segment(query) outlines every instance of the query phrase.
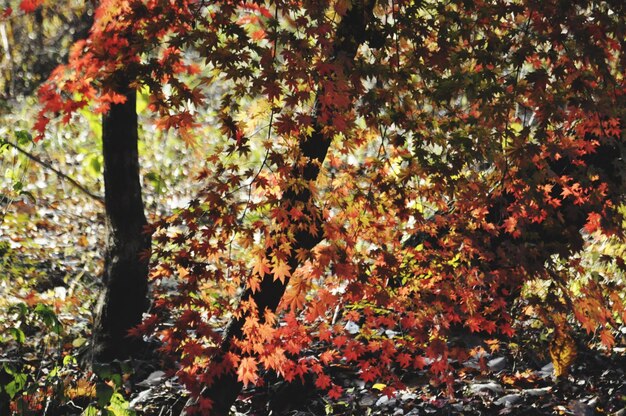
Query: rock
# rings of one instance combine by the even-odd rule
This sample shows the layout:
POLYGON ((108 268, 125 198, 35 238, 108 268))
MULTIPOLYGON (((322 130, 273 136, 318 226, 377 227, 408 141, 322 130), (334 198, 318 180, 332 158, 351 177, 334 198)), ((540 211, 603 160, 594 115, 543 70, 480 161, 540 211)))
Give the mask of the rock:
POLYGON ((359 400, 359 404, 364 407, 370 407, 375 403, 375 399, 371 394, 370 396, 369 394, 364 396, 359 400))
POLYGON ((348 333, 353 335, 359 333, 360 329, 359 325, 351 321, 348 321, 345 326, 345 329, 348 333))
POLYGON ((404 410, 400 408, 394 411, 393 416, 403 416, 404 414, 404 410))
POLYGON ((386 406, 390 400, 389 397, 383 395, 376 401, 376 405, 377 407, 386 406))
POLYGON ((393 338, 399 334, 399 332, 388 329, 386 331, 385 329, 385 334, 388 338, 392 339, 393 338))
POLYGON ((554 366, 552 362, 549 363, 545 365, 541 368, 541 371, 546 372, 553 372, 554 368, 554 366))
POLYGON ((400 400, 403 401, 415 400, 417 397, 418 396, 414 393, 410 392, 403 392, 400 396, 400 400))
POLYGON ((554 367, 552 363, 549 363, 544 366, 541 369, 538 373, 539 376, 543 378, 547 378, 552 377, 552 376, 554 372, 554 367))
POLYGON ((595 416, 597 413, 593 407, 583 402, 578 400, 573 400, 575 401, 570 402, 568 406, 574 416, 595 416))
POLYGON ((544 395, 550 392, 552 388, 548 387, 543 387, 545 388, 541 388, 529 389, 525 390, 522 392, 526 395, 536 397, 534 396, 539 396, 544 395))
POLYGON ((503 406, 508 407, 513 405, 518 402, 523 398, 520 394, 509 394, 504 396, 503 396, 498 399, 494 403, 499 406, 503 406))
POLYGON ((463 361, 463 366, 469 368, 480 370, 480 366, 477 359, 473 358, 469 360, 464 362, 463 361))
POLYGON ((149 387, 149 389, 142 391, 134 398, 130 401, 129 405, 130 409, 135 410, 140 410, 141 406, 145 403, 149 401, 153 393, 153 389, 149 387))
POLYGON ((66 288, 61 286, 56 286, 58 287, 54 287, 54 293, 55 298, 60 299, 58 300, 64 301, 66 298, 67 294, 67 290, 66 288))
POLYGON ((137 386, 144 387, 149 387, 154 386, 160 383, 163 379, 165 375, 165 372, 161 371, 154 371, 144 380, 138 383, 137 382, 137 386))
POLYGON ((614 413, 612 416, 626 416, 626 407, 614 413))
POLYGON ((490 370, 494 372, 497 372, 503 370, 506 366, 506 358, 504 357, 498 357, 488 361, 487 365, 490 370))
POLYGON ((478 383, 470 384, 469 389, 472 394, 478 394, 485 391, 490 391, 497 394, 503 393, 504 391, 501 385, 497 383, 493 382, 489 382, 485 383, 478 383))

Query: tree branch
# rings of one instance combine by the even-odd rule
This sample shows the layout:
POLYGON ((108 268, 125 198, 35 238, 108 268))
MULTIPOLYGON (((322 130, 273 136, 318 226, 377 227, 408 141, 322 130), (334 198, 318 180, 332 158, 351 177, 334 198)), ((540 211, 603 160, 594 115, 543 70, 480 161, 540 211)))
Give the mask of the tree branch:
POLYGON ((33 161, 51 171, 57 175, 60 179, 67 182, 76 188, 80 191, 104 206, 104 201, 103 197, 93 193, 84 186, 71 177, 60 171, 41 159, 25 150, 18 145, 7 140, 2 140, 1 143, 6 144, 15 149, 19 152, 33 161))

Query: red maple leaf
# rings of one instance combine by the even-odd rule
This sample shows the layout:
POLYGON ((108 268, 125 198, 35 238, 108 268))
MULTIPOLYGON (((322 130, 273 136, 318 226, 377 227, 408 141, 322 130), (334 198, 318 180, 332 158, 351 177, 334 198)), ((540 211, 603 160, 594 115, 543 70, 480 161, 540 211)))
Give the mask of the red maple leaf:
POLYGON ((22 0, 20 3, 19 8, 26 13, 31 13, 35 11, 38 7, 40 7, 43 2, 43 0, 22 0))
POLYGON ((600 228, 601 219, 601 215, 595 212, 592 212, 588 214, 587 221, 584 227, 585 231, 590 234, 600 228))
POLYGON ((323 373, 322 373, 317 376, 317 378, 315 382, 316 387, 317 387, 324 390, 326 389, 332 384, 329 376, 323 373))
POLYGON ((332 388, 328 391, 328 397, 331 399, 338 400, 336 399, 342 398, 341 397, 343 393, 343 389, 341 386, 335 385, 333 384, 332 388))

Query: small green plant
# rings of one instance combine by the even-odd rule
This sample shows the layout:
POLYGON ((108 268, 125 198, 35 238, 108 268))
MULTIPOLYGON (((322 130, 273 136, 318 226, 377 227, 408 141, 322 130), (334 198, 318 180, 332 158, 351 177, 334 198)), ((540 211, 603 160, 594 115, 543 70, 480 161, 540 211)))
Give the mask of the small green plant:
POLYGON ((85 409, 81 415, 85 416, 135 416, 136 413, 130 409, 130 405, 124 396, 124 381, 126 376, 132 372, 130 366, 125 363, 104 364, 94 365, 93 369, 95 377, 95 402, 90 403, 85 409))
POLYGON ((62 326, 53 309, 41 303, 31 306, 24 303, 19 303, 10 307, 5 319, 1 322, 6 335, 0 338, 0 344, 12 345, 15 357, 3 365, 0 371, 0 394, 4 400, 10 404, 8 408, 3 410, 12 414, 27 415, 35 415, 40 413, 49 395, 61 381, 58 375, 58 370, 54 369, 46 374, 31 363, 38 354, 44 354, 46 346, 61 340, 62 326), (43 352, 37 350, 41 345, 45 346, 43 352))
MULTIPOLYGON (((34 194, 26 190, 25 178, 26 172, 31 161, 24 153, 24 149, 32 145, 34 142, 31 134, 24 130, 17 130, 13 132, 14 140, 8 139, 0 136, 0 159, 7 163, 0 163, 0 167, 4 177, 4 181, 0 181, 0 202, 7 204, 20 197, 24 196, 33 201, 35 200, 34 194)), ((1 219, 6 208, 0 212, 1 219)))
POLYGON ((0 323, 5 327, 0 343, 12 346, 12 350, 16 352, 16 358, 0 366, 0 415, 37 416, 45 409, 61 414, 69 413, 74 414, 105 416, 135 416, 126 398, 125 382, 132 370, 129 364, 121 363, 94 366, 93 371, 86 371, 80 368, 78 362, 70 350, 66 349, 65 334, 62 326, 55 312, 50 306, 40 303, 30 306, 25 303, 19 303, 9 308, 7 315, 8 319, 0 323), (51 368, 40 365, 50 356, 55 357, 56 364, 51 368), (22 357, 37 356, 41 359, 27 360, 22 357), (10 404, 2 408, 2 400, 10 404), (33 360, 39 364, 32 365, 33 360))

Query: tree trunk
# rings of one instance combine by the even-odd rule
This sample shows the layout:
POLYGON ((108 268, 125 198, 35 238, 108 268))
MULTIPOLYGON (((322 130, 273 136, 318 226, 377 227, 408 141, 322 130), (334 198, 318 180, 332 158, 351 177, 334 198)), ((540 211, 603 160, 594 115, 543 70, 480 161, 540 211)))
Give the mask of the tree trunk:
POLYGON ((125 103, 112 105, 110 110, 103 118, 102 138, 104 163, 105 204, 107 233, 104 276, 105 289, 99 300, 94 328, 94 344, 93 359, 103 362, 135 356, 141 352, 142 340, 128 337, 128 330, 139 324, 147 307, 147 291, 148 259, 145 254, 150 247, 151 237, 143 230, 147 223, 144 212, 139 175, 137 118, 136 109, 136 93, 126 85, 119 90, 128 98, 125 103))
MULTIPOLYGON (((371 19, 375 0, 355 0, 353 6, 343 18, 338 27, 333 52, 333 59, 342 60, 348 72, 356 55, 358 47, 366 38, 366 26, 371 19)), ((309 161, 303 168, 294 166, 292 174, 293 178, 316 181, 320 168, 324 161, 331 142, 322 132, 323 127, 317 120, 320 110, 319 101, 314 112, 315 121, 313 134, 300 144, 300 153, 309 161)), ((236 370, 231 371, 214 380, 212 385, 203 389, 201 396, 212 401, 211 416, 227 416, 243 386, 237 379, 236 370)), ((244 291, 241 300, 253 299, 259 312, 259 317, 263 317, 266 309, 274 312, 278 306, 287 286, 289 279, 285 279, 284 283, 274 277, 273 273, 266 273, 260 284, 260 290, 253 292, 248 288, 244 291)), ((316 236, 302 230, 296 234, 287 263, 292 271, 298 267, 297 253, 300 248, 311 249, 324 239, 321 230, 316 236)), ((223 359, 223 355, 229 350, 234 339, 241 339, 243 326, 245 322, 245 316, 238 319, 233 319, 227 327, 221 347, 222 355, 214 358, 218 361, 223 359)), ((283 194, 281 203, 286 206, 302 203, 306 205, 312 197, 308 188, 296 190, 290 189, 283 194)))

